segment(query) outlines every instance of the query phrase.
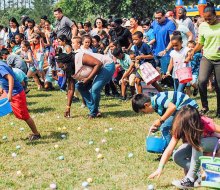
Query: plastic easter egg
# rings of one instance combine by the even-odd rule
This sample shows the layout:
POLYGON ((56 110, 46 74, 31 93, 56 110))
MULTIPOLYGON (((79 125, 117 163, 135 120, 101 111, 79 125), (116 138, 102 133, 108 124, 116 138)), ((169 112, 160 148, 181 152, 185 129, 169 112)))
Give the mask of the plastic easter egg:
POLYGON ((128 158, 132 158, 133 157, 133 153, 129 153, 128 156, 128 158))
POLYGON ((54 190, 57 189, 57 185, 55 183, 51 183, 50 185, 50 189, 54 190))
POLYGON ((11 156, 15 158, 17 155, 16 153, 12 153, 11 156))
POLYGON ((93 181, 93 179, 92 178, 88 178, 87 181, 88 183, 92 183, 93 181))
POLYGON ((63 156, 59 156, 58 159, 60 160, 64 160, 64 156, 62 155, 63 156))
POLYGON ((2 138, 3 140, 7 140, 7 136, 3 136, 2 138))
POLYGON ((100 148, 95 148, 95 150, 97 153, 100 152, 100 148))
POLYGON ((86 181, 85 181, 83 182, 82 183, 82 187, 88 187, 89 185, 90 184, 86 181))
POLYGON ((22 147, 19 145, 17 145, 16 148, 18 150, 22 147))
POLYGON ((97 157, 99 159, 103 159, 105 157, 101 154, 98 154, 97 157))

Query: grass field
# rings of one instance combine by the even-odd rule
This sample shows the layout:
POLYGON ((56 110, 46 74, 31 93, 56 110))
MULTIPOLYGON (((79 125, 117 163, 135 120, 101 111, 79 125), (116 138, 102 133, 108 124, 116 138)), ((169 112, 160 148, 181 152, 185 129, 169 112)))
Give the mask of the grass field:
MULTIPOLYGON (((65 93, 59 91, 47 92, 35 91, 33 88, 27 98, 30 112, 36 123, 42 135, 42 139, 36 142, 32 143, 25 139, 31 131, 29 129, 24 122, 18 120, 12 115, 0 118, 1 130, 1 136, 7 136, 7 140, 0 139, 0 189, 23 189, 21 190, 49 189, 50 183, 55 182, 60 190, 82 189, 81 183, 89 178, 94 179, 88 188, 91 190, 125 190, 136 189, 145 190, 149 184, 153 184, 157 190, 174 189, 171 185, 172 179, 183 178, 183 171, 170 160, 166 166, 163 174, 159 180, 147 180, 148 175, 156 169, 158 164, 158 155, 147 153, 145 149, 145 140, 149 127, 158 116, 156 114, 146 115, 137 114, 132 111, 130 102, 121 102, 117 99, 102 97, 101 106, 101 111, 104 117, 99 119, 91 120, 87 119, 88 110, 85 108, 80 108, 80 103, 73 104, 71 110, 72 118, 66 120, 63 116, 66 103, 65 93), (100 153, 105 157, 99 160, 95 148, 100 148, 100 153), (64 156, 64 161, 57 158, 62 155, 64 156), (66 139, 61 138, 61 134, 66 134, 66 139), (17 153, 16 158, 12 157, 12 153, 17 153), (133 157, 128 157, 128 153, 133 153, 133 157), (22 147, 18 150, 16 148, 17 144, 22 147), (94 144, 88 144, 92 140, 94 144), (103 139, 108 142, 102 143, 103 139), (24 127, 24 131, 19 130, 24 127), (107 130, 112 127, 112 131, 107 130), (17 170, 22 172, 17 174, 17 170)), ((211 110, 216 109, 216 96, 213 92, 210 96, 210 106, 211 110)), ((212 111, 209 116, 214 116, 216 111, 212 111)), ((220 125, 220 120, 214 120, 220 125)), ((197 98, 199 103, 199 96, 197 98)))

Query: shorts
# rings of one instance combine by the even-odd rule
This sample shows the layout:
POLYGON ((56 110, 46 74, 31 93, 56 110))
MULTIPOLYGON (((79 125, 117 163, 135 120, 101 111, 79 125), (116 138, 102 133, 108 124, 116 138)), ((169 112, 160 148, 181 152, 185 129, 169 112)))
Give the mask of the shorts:
POLYGON ((129 86, 135 86, 135 79, 136 77, 134 73, 132 73, 131 75, 130 73, 129 80, 129 86))
POLYGON ((16 95, 12 97, 12 101, 10 102, 15 116, 19 119, 24 120, 28 120, 30 117, 27 106, 26 97, 24 90, 23 91, 16 95))
POLYGON ((142 79, 142 78, 138 71, 136 71, 136 75, 135 73, 136 78, 141 79, 142 79))
POLYGON ((33 73, 37 71, 36 67, 34 66, 30 66, 28 71, 34 72, 33 73))

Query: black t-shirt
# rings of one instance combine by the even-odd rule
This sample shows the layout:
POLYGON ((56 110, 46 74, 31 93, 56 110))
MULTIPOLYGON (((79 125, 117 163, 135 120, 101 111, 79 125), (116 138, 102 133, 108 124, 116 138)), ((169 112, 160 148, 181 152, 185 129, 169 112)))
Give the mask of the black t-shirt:
POLYGON ((132 39, 132 36, 130 32, 127 28, 121 27, 121 28, 120 32, 116 32, 115 29, 111 29, 109 32, 110 38, 111 36, 111 41, 118 41, 119 45, 122 47, 128 48, 130 44, 130 40, 132 39))

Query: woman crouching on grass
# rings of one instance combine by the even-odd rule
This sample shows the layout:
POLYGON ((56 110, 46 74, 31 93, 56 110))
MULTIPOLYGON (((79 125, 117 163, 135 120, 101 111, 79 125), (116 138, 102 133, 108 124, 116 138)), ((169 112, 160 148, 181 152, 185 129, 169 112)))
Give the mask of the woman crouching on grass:
POLYGON ((173 153, 173 159, 176 164, 183 168, 185 173, 185 177, 181 180, 176 180, 171 183, 178 188, 183 189, 193 188, 195 183, 198 178, 198 173, 200 165, 199 157, 203 155, 203 152, 213 152, 215 146, 218 141, 217 135, 214 133, 220 133, 220 126, 215 124, 214 124, 213 120, 207 117, 200 116, 197 109, 189 105, 188 105, 181 108, 175 117, 172 128, 172 138, 168 146, 164 152, 160 161, 158 169, 148 177, 153 178, 157 177, 159 178, 162 173, 164 166, 169 159, 169 158, 173 153), (175 152, 174 150, 177 144, 180 139, 182 139, 183 143, 175 152))
POLYGON ((74 92, 75 86, 75 80, 78 80, 76 87, 85 101, 86 105, 89 109, 90 113, 89 114, 89 118, 93 118, 101 116, 99 109, 99 104, 101 96, 101 91, 104 86, 112 79, 113 74, 115 70, 115 65, 112 59, 106 55, 96 54, 90 53, 92 54, 86 54, 80 51, 76 53, 65 54, 63 53, 58 56, 56 60, 59 68, 60 68, 66 72, 67 81, 68 87, 67 103, 66 110, 64 116, 66 117, 70 117, 70 109, 74 92), (86 70, 84 73, 83 68, 87 68, 86 70))

